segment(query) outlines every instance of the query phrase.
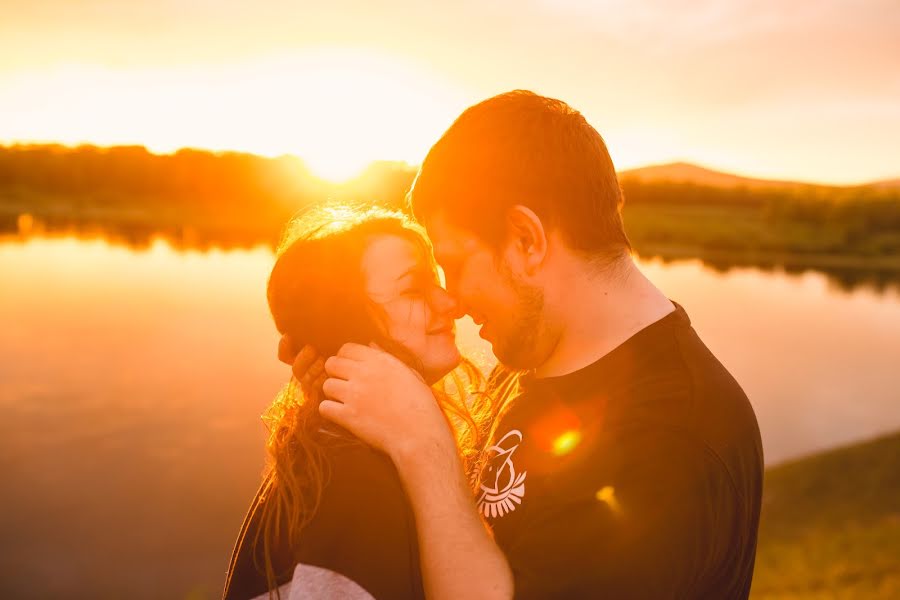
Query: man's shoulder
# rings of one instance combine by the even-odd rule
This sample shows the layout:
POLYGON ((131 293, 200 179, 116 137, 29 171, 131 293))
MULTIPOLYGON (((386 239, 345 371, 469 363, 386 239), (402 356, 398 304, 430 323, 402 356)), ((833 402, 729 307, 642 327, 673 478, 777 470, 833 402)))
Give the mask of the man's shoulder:
POLYGON ((617 435, 622 447, 637 455, 644 451, 653 453, 671 469, 688 471, 682 476, 715 477, 721 480, 724 489, 730 489, 745 502, 756 506, 761 492, 763 465, 763 450, 758 422, 751 401, 733 375, 706 345, 690 324, 673 329, 672 346, 666 351, 672 353, 663 372, 655 373, 650 365, 645 365, 644 375, 634 382, 630 398, 619 417, 620 430, 617 435))
POLYGON ((728 369, 712 352, 691 328, 687 333, 678 337, 678 344, 690 386, 691 410, 689 414, 690 426, 723 461, 732 470, 737 462, 756 461, 761 467, 762 459, 762 446, 758 420, 749 398, 740 384, 728 369))

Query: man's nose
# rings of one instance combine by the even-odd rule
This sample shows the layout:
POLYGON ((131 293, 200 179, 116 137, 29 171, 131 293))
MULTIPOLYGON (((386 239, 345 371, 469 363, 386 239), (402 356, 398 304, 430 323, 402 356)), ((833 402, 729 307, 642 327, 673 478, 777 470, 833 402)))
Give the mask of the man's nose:
POLYGON ((450 296, 456 305, 454 311, 454 318, 458 319, 464 317, 468 312, 467 305, 463 298, 464 298, 458 277, 447 275, 445 277, 445 288, 443 291, 450 296))

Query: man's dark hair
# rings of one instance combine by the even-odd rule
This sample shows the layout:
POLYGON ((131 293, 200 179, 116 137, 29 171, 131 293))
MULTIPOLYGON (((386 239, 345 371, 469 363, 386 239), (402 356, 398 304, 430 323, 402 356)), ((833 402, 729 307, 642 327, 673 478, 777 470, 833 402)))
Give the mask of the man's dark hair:
POLYGON ((427 154, 409 194, 409 201, 416 218, 426 224, 431 215, 440 215, 455 225, 473 232, 496 249, 503 240, 506 210, 511 206, 521 204, 533 210, 548 228, 558 227, 571 248, 593 256, 617 256, 631 248, 621 220, 622 195, 612 161, 602 138, 580 113, 562 101, 541 96, 529 91, 517 90, 487 99, 465 110, 427 154))

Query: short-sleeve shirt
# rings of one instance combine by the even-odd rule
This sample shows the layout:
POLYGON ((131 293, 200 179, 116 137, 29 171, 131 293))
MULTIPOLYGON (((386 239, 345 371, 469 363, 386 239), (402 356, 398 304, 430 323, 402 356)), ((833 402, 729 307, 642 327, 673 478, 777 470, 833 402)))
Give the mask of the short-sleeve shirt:
MULTIPOLYGON (((316 513, 301 533, 296 547, 287 546, 286 527, 281 523, 283 545, 276 547, 273 560, 279 576, 277 582, 283 600, 298 598, 346 598, 350 600, 391 599, 424 599, 413 514, 395 468, 389 458, 358 441, 342 436, 327 446, 328 475, 316 513)), ((254 540, 260 527, 260 517, 266 489, 271 481, 267 478, 253 500, 233 551, 224 594, 225 600, 245 600, 268 597, 268 587, 265 575, 254 563, 254 540)), ((256 548, 258 565, 262 565, 262 543, 256 548)))
POLYGON ((520 377, 518 394, 498 424, 483 472, 478 503, 513 571, 516 598, 748 598, 753 570, 762 492, 763 456, 758 425, 749 401, 739 385, 696 335, 685 312, 678 304, 675 311, 641 331, 591 365, 565 376, 538 379, 526 374, 520 377))

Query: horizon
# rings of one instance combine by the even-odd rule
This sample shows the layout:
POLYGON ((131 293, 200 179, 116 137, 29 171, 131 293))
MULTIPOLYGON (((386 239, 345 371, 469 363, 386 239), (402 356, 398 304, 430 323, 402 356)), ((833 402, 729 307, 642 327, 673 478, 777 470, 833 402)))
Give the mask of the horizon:
MULTIPOLYGON (((231 148, 215 149, 196 146, 184 146, 165 151, 157 151, 141 143, 103 145, 87 141, 72 143, 48 140, 0 140, 0 148, 31 147, 59 147, 68 150, 76 150, 80 148, 95 148, 101 150, 109 150, 118 148, 139 147, 156 156, 172 156, 182 151, 192 151, 205 152, 215 155, 239 154, 272 160, 287 158, 298 160, 309 170, 310 175, 326 183, 340 186, 354 181, 375 165, 384 164, 395 164, 411 170, 418 170, 421 164, 399 159, 375 158, 362 164, 360 168, 345 175, 329 176, 316 171, 304 157, 290 152, 270 155, 231 148)), ((669 168, 683 168, 696 169, 707 172, 711 175, 720 175, 753 182, 777 184, 845 188, 875 186, 885 184, 900 186, 900 171, 894 176, 883 177, 879 179, 844 183, 833 183, 818 181, 772 178, 761 175, 737 171, 727 170, 707 164, 684 160, 675 160, 668 162, 643 164, 615 169, 618 175, 649 170, 669 168)))
POLYGON ((809 0, 786 7, 774 0, 742 0, 724 5, 703 0, 635 5, 619 0, 590 3, 580 0, 483 3, 463 2, 437 12, 407 0, 373 6, 361 0, 342 0, 330 6, 302 6, 283 2, 210 4, 138 1, 119 6, 102 0, 22 2, 1 0, 5 17, 0 27, 0 113, 16 116, 0 124, 0 139, 12 142, 54 141, 65 144, 142 145, 158 153, 183 147, 240 151, 264 156, 295 155, 327 179, 346 179, 375 159, 419 164, 428 148, 465 107, 506 90, 524 88, 563 100, 582 112, 604 137, 619 170, 681 161, 754 178, 850 185, 896 178, 900 115, 900 37, 900 5, 883 0, 870 1, 864 10, 850 0, 835 0, 824 6, 809 0))

